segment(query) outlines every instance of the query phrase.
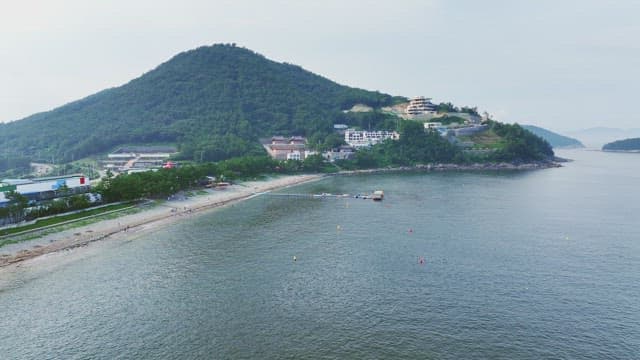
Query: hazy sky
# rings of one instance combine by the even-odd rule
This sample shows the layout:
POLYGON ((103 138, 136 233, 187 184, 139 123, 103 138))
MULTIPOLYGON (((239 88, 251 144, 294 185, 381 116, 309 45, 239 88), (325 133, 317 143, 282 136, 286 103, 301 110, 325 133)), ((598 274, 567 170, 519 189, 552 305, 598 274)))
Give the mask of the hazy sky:
POLYGON ((234 42, 275 60, 293 63, 343 84, 405 96, 423 95, 433 97, 435 102, 450 101, 457 105, 477 106, 502 121, 539 125, 557 131, 598 126, 639 127, 635 98, 640 92, 640 1, 540 0, 535 1, 501 0, 398 0, 394 1, 336 0, 309 1, 295 0, 180 0, 111 0, 105 1, 69 0, 0 0, 0 121, 11 121, 76 100, 108 87, 118 86, 152 69, 177 53, 203 45, 234 42))

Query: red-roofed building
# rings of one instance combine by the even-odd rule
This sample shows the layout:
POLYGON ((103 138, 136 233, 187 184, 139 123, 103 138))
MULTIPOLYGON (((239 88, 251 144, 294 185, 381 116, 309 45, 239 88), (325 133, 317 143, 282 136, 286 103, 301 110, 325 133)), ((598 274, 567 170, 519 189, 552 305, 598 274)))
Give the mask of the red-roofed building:
POLYGON ((306 138, 299 136, 295 136, 287 138, 280 136, 274 136, 268 141, 262 144, 272 158, 279 160, 304 160, 306 145, 306 138))

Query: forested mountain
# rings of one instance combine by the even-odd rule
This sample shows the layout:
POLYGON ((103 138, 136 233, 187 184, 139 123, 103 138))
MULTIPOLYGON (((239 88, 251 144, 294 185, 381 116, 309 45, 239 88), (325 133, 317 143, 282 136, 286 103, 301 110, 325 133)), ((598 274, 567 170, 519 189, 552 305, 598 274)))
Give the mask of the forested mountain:
POLYGON ((375 125, 385 121, 384 115, 377 113, 367 115, 347 114, 341 112, 357 103, 377 107, 393 104, 394 98, 390 95, 343 86, 291 64, 277 63, 247 49, 229 45, 213 45, 181 53, 149 72, 122 86, 105 90, 48 112, 36 114, 24 119, 0 125, 0 156, 10 157, 18 155, 37 161, 69 161, 105 152, 117 145, 128 143, 177 143, 183 158, 201 157, 207 160, 218 160, 230 157, 263 152, 256 139, 274 134, 301 135, 319 139, 330 133, 334 122, 375 125))
POLYGON ((605 151, 640 151, 640 138, 632 138, 630 139, 620 140, 609 143, 604 145, 602 149, 605 151))
POLYGON ((536 135, 546 140, 552 147, 557 148, 567 147, 576 148, 581 148, 585 146, 578 140, 570 137, 564 136, 546 129, 531 125, 522 125, 522 127, 530 131, 536 135))

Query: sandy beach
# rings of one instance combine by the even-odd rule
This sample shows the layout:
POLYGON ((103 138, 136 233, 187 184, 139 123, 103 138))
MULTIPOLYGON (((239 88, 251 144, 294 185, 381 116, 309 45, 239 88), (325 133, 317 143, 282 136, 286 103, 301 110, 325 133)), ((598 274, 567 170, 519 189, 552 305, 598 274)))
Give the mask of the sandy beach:
POLYGON ((42 255, 89 245, 95 242, 112 238, 128 237, 147 231, 154 231, 181 219, 212 209, 228 205, 257 196, 262 193, 321 179, 324 175, 318 174, 283 176, 260 181, 251 181, 234 184, 224 189, 207 189, 206 193, 188 197, 176 196, 164 202, 160 205, 148 208, 134 214, 124 215, 119 217, 44 235, 32 240, 25 241, 0 248, 0 267, 21 263, 27 260, 36 258, 42 255))

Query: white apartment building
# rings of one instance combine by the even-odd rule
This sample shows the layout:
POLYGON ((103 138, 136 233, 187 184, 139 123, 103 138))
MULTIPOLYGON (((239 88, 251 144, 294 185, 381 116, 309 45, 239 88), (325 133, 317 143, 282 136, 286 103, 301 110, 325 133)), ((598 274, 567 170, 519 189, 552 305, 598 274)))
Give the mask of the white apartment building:
POLYGON ((395 132, 383 131, 362 131, 351 129, 345 130, 345 142, 351 146, 355 148, 372 146, 381 142, 387 139, 398 140, 399 138, 399 133, 395 132))

